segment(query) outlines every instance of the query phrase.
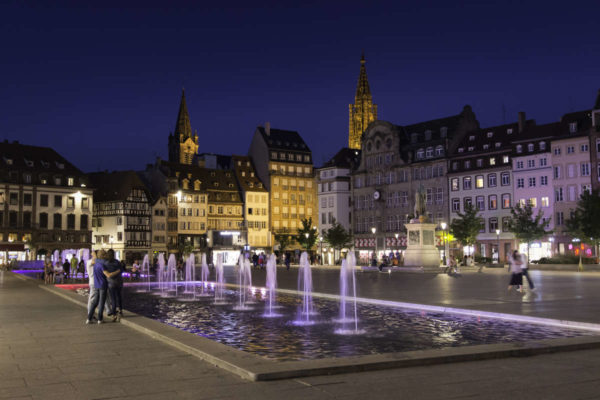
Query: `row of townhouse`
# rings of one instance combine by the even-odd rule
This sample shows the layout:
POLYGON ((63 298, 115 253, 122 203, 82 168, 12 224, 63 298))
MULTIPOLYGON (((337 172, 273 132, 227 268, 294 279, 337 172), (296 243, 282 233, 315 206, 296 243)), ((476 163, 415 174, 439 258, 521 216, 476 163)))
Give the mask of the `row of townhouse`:
MULTIPOLYGON (((554 233, 533 244, 530 254, 533 259, 569 251, 572 247, 571 239, 565 230, 565 221, 569 218, 581 194, 600 187, 600 91, 593 109, 565 114, 559 122, 541 125, 525 118, 525 113, 519 113, 518 122, 482 129, 470 108, 466 105, 462 113, 454 116, 401 127, 384 121, 374 121, 363 134, 360 162, 344 175, 351 177, 351 224, 346 227, 353 231, 359 256, 366 259, 376 250, 380 255, 389 251, 403 250, 406 245, 404 226, 412 215, 417 191, 422 190, 426 193, 427 212, 430 221, 437 223, 440 231, 470 204, 476 208, 483 220, 475 251, 483 256, 504 260, 507 254, 518 245, 513 234, 509 231, 510 209, 517 204, 531 204, 535 212, 541 211, 550 222, 549 230, 554 233)), ((321 201, 320 206, 321 222, 328 223, 328 201, 321 201)), ((341 193, 333 202, 336 206, 343 205, 349 193, 341 193)), ((329 187, 325 175, 320 177, 319 188, 329 187)), ((326 165, 318 171, 326 173, 326 165)), ((439 233, 438 245, 443 248, 439 233)), ((326 190, 318 194, 325 198, 326 190)))

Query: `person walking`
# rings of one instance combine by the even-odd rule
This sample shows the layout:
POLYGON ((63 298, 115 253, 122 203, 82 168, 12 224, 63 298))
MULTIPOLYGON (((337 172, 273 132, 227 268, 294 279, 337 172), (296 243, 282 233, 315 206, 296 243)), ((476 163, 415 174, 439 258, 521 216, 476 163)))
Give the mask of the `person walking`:
POLYGON ((511 274, 511 279, 509 283, 508 290, 510 290, 513 286, 517 286, 517 291, 521 292, 522 282, 522 270, 521 268, 522 262, 520 258, 520 255, 516 249, 512 255, 508 257, 509 266, 509 270, 511 274))
POLYGON ((115 259, 114 249, 109 249, 107 252, 107 256, 104 265, 104 274, 107 276, 108 290, 111 300, 111 309, 108 315, 113 316, 113 322, 119 322, 122 315, 122 298, 123 278, 122 280, 123 265, 120 261, 115 259))
POLYGON ((530 290, 535 291, 535 287, 533 282, 529 275, 528 270, 529 270, 527 257, 523 254, 519 254, 522 262, 521 265, 522 276, 526 278, 529 285, 530 290))
POLYGON ((104 250, 100 250, 97 254, 97 258, 93 264, 92 274, 93 276, 93 290, 95 293, 91 295, 92 301, 88 307, 88 315, 85 323, 89 325, 92 321, 97 307, 98 307, 98 324, 103 324, 103 315, 108 286, 107 277, 104 270, 104 266, 106 254, 104 250))
POLYGON ((290 259, 291 257, 289 252, 286 252, 284 257, 284 261, 286 266, 286 270, 288 270, 289 272, 291 260, 290 259))
MULTIPOLYGON (((90 323, 91 321, 89 318, 90 311, 94 302, 98 303, 99 299, 98 298, 99 291, 94 290, 94 266, 97 260, 97 252, 92 250, 91 257, 87 262, 86 269, 88 276, 89 294, 87 311, 88 309, 88 319, 85 323, 90 323)), ((93 313, 92 314, 92 318, 94 318, 93 313)))
POLYGON ((65 283, 70 277, 70 271, 71 265, 68 259, 65 258, 65 260, 62 267, 63 267, 65 283))
POLYGON ((50 258, 45 259, 45 283, 48 284, 53 284, 54 282, 54 269, 52 265, 50 258))
POLYGON ((79 263, 77 258, 74 254, 70 261, 71 266, 70 270, 71 270, 74 276, 74 279, 77 279, 78 273, 78 265, 79 263))

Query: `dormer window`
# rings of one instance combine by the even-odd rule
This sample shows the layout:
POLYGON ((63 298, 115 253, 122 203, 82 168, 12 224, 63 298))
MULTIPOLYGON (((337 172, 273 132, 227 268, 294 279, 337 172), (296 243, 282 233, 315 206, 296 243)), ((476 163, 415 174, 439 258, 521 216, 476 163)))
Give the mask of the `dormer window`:
POLYGON ((489 160, 489 164, 491 165, 495 165, 496 163, 495 157, 491 157, 489 160))
POLYGON ((56 162, 56 164, 57 168, 62 170, 63 168, 64 170, 64 164, 62 163, 56 162))
POLYGON ((186 179, 185 178, 182 182, 182 187, 184 190, 188 190, 189 188, 189 181, 186 179))
POLYGON ((539 149, 541 150, 545 150, 546 148, 546 143, 543 141, 539 143, 539 149))
POLYGON ((569 132, 572 133, 576 133, 577 131, 577 122, 571 122, 569 125, 569 132))
POLYGON ((509 136, 511 134, 513 133, 513 129, 512 128, 508 128, 506 132, 509 136))
POLYGON ((215 181, 216 182, 213 182, 214 187, 218 187, 219 185, 219 183, 215 181))
POLYGON ((418 139, 418 133, 412 133, 411 136, 411 143, 417 143, 418 139))
POLYGON ((3 157, 4 161, 7 165, 13 165, 13 160, 9 158, 5 157, 3 157))
POLYGON ((74 186, 74 178, 72 177, 68 177, 67 180, 67 185, 70 186, 74 186))
POLYGON ((496 148, 500 148, 501 146, 501 142, 496 142, 495 145, 496 148))
POLYGON ((504 164, 508 164, 509 162, 509 157, 508 155, 504 155, 503 158, 503 162, 504 164))
POLYGON ((199 191, 200 189, 201 182, 199 180, 195 180, 194 183, 194 189, 195 191, 199 191))
POLYGON ((248 186, 251 188, 253 188, 253 186, 254 186, 252 182, 248 182, 248 186))
POLYGON ((229 183, 229 188, 233 188, 234 187, 233 183, 229 183))
POLYGON ((469 146, 468 149, 469 153, 470 152, 474 150, 474 146, 469 146))
POLYGON ((422 149, 418 149, 416 154, 416 158, 419 159, 423 159, 424 157, 424 149, 420 148, 422 149))
POLYGON ((34 166, 34 162, 30 160, 26 159, 24 159, 24 161, 27 167, 32 167, 34 166))
POLYGON ((529 152, 533 152, 534 150, 534 145, 535 144, 532 143, 528 144, 528 150, 529 152))
POLYGON ((488 150, 489 148, 489 144, 484 144, 483 146, 483 150, 488 150))
POLYGON ((477 167, 482 167, 483 165, 483 160, 481 159, 477 159, 476 162, 477 167))
POLYGON ((440 130, 440 135, 443 139, 444 138, 447 136, 447 132, 448 128, 446 127, 442 127, 440 130))
POLYGON ((464 152, 464 148, 463 147, 459 147, 461 148, 458 148, 458 152, 460 153, 464 152))
POLYGON ((475 136, 474 135, 470 135, 472 136, 469 136, 469 141, 474 141, 475 140, 475 136))
POLYGON ((464 167, 465 169, 469 169, 471 165, 469 160, 468 160, 464 162, 464 167))
POLYGON ((516 152, 518 153, 522 153, 522 145, 517 145, 516 148, 516 152))
POLYGON ((433 156, 433 149, 432 147, 428 147, 426 150, 426 158, 432 158, 433 156))
POLYGON ((46 168, 48 168, 50 164, 50 163, 45 161, 41 161, 42 166, 46 168))
POLYGON ((494 132, 490 131, 488 132, 487 133, 487 138, 491 138, 493 137, 493 133, 494 132))
POLYGON ((440 145, 435 148, 435 155, 438 156, 443 156, 444 151, 443 146, 440 145))
POLYGON ((425 140, 427 141, 431 140, 432 132, 431 130, 426 130, 425 133, 425 140))
POLYGON ((211 171, 210 175, 213 177, 216 175, 214 171, 211 171))

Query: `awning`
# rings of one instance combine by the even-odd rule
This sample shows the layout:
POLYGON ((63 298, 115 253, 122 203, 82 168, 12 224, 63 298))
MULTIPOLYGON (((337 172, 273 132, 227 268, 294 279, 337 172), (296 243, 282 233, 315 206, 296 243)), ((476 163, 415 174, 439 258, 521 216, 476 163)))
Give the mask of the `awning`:
POLYGON ((3 243, 5 244, 0 244, 0 251, 25 251, 25 247, 24 244, 14 243, 3 243))

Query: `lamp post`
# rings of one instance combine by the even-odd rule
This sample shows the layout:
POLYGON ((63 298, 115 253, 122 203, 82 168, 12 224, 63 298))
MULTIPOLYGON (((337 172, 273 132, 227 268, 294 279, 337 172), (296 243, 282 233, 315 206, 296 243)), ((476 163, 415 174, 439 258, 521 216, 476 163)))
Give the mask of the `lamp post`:
POLYGON ((113 249, 114 236, 113 238, 112 234, 109 239, 110 244, 110 248, 113 249))
POLYGON ((442 261, 443 261, 443 265, 447 265, 447 242, 446 231, 447 225, 445 222, 441 222, 440 225, 440 226, 442 229, 442 236, 444 247, 444 253, 442 261))
POLYGON ((320 251, 321 263, 323 266, 323 253, 322 248, 323 238, 324 237, 320 236, 319 237, 320 251))
POLYGON ((377 261, 377 246, 376 227, 372 227, 371 230, 374 236, 375 244, 375 258, 377 261))
POLYGON ((579 248, 579 243, 582 241, 578 238, 573 238, 572 241, 574 244, 575 242, 574 249, 577 249, 579 253, 579 260, 578 271, 581 272, 583 271, 582 257, 581 254, 581 248, 579 248))
POLYGON ((309 242, 308 237, 309 239, 309 233, 307 233, 309 232, 305 233, 306 243, 306 248, 308 252, 309 249, 309 242))
POLYGON ((500 229, 496 229, 497 241, 497 253, 498 257, 497 258, 497 262, 500 263, 500 241, 499 237, 500 233, 500 229))

